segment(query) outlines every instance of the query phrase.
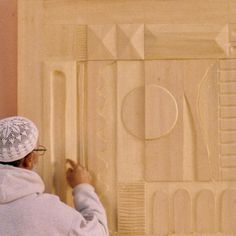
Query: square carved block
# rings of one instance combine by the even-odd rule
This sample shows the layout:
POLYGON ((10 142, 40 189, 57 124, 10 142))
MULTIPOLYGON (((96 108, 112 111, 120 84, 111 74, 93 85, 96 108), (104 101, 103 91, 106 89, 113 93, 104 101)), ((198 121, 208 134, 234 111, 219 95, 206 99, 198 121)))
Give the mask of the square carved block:
POLYGON ((144 25, 142 24, 121 24, 117 26, 117 44, 118 46, 117 51, 118 55, 118 59, 144 59, 144 25))
MULTIPOLYGON (((144 178, 147 182, 166 181, 206 181, 212 179, 219 179, 220 174, 218 162, 218 136, 217 129, 218 125, 217 116, 217 110, 218 106, 217 99, 217 65, 216 61, 212 60, 196 61, 169 61, 119 62, 117 70, 118 110, 118 155, 120 159, 121 167, 126 163, 131 163, 139 170, 139 166, 143 164, 144 174, 144 178)), ((123 182, 129 175, 132 181, 133 177, 140 178, 138 172, 132 172, 125 168, 119 177, 123 182)))
POLYGON ((101 59, 105 60, 110 59, 115 59, 117 55, 116 40, 116 25, 88 25, 88 59, 91 60, 97 60, 101 59))

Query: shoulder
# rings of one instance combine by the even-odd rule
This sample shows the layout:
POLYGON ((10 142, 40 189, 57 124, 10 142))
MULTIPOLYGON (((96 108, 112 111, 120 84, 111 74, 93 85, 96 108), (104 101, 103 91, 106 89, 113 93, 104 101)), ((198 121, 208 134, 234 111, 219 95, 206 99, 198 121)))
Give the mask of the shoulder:
POLYGON ((45 193, 40 193, 42 194, 37 194, 34 200, 36 204, 41 206, 42 207, 47 208, 45 207, 54 208, 60 208, 60 209, 68 211, 68 212, 77 213, 77 211, 73 208, 61 201, 59 197, 56 195, 45 193))
POLYGON ((68 221, 69 225, 70 223, 75 218, 79 219, 78 220, 82 219, 82 217, 80 213, 73 208, 66 204, 62 202, 58 196, 52 194, 42 193, 43 194, 39 194, 34 198, 34 202, 35 208, 38 208, 38 211, 42 213, 42 214, 46 214, 45 218, 49 218, 53 219, 58 222, 63 222, 68 221))

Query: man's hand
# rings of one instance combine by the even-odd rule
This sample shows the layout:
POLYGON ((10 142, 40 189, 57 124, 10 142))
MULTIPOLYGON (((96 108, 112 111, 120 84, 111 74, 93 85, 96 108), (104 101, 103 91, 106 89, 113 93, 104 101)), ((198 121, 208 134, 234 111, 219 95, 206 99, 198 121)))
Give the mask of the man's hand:
POLYGON ((92 180, 91 176, 87 170, 79 164, 75 163, 73 160, 67 159, 67 163, 69 163, 70 167, 67 171, 66 173, 67 179, 68 184, 73 188, 78 185, 84 183, 86 183, 91 184, 92 180))

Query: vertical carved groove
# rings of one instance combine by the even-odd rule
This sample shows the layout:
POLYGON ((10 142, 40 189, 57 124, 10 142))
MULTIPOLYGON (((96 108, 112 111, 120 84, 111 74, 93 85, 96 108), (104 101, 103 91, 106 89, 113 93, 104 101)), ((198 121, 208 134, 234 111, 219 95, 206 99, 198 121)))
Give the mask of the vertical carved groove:
POLYGON ((215 200, 213 192, 209 190, 202 190, 198 195, 196 201, 196 231, 200 233, 215 233, 215 218, 216 214, 215 205, 215 200))
POLYGON ((213 62, 208 68, 205 72, 199 85, 198 91, 197 102, 197 113, 199 121, 201 137, 204 143, 204 148, 206 151, 206 156, 207 160, 205 160, 201 157, 198 157, 197 170, 196 176, 198 180, 219 180, 219 169, 218 146, 218 133, 216 127, 218 128, 218 124, 215 119, 215 117, 218 116, 217 106, 218 108, 217 99, 217 84, 215 79, 217 75, 216 76, 217 68, 217 63, 213 62), (205 164, 205 174, 201 177, 201 169, 203 169, 201 162, 205 164))
POLYGON ((153 216, 153 234, 161 236, 169 235, 168 234, 170 230, 169 227, 169 218, 170 220, 169 211, 169 197, 166 193, 159 191, 155 193, 154 197, 153 216))
POLYGON ((183 122, 184 126, 183 137, 183 178, 184 181, 190 181, 195 180, 195 171, 196 151, 196 138, 194 134, 196 133, 195 130, 194 123, 189 104, 187 100, 186 96, 184 96, 183 101, 183 122))
POLYGON ((192 210, 191 199, 190 195, 188 191, 183 189, 181 189, 177 191, 174 196, 174 228, 176 233, 191 233, 192 231, 192 210))
POLYGON ((51 141, 52 161, 55 166, 54 179, 55 192, 65 201, 66 199, 66 186, 64 173, 65 173, 65 134, 65 109, 66 103, 65 105, 66 97, 66 82, 65 73, 58 71, 54 71, 52 79, 52 97, 51 110, 52 114, 51 119, 51 141))
POLYGON ((86 72, 86 64, 84 63, 78 63, 77 67, 78 69, 78 90, 77 94, 78 104, 78 118, 79 122, 78 129, 79 140, 78 144, 79 162, 82 165, 88 167, 87 158, 86 160, 87 152, 87 148, 86 150, 87 144, 86 140, 87 126, 86 119, 87 119, 86 115, 87 110, 86 103, 86 78, 85 80, 86 72))
POLYGON ((225 191, 224 191, 222 195, 221 210, 221 232, 225 234, 225 233, 232 234, 236 235, 236 223, 235 225, 236 220, 236 216, 235 212, 236 212, 235 206, 236 198, 236 190, 234 189, 229 189, 225 191))

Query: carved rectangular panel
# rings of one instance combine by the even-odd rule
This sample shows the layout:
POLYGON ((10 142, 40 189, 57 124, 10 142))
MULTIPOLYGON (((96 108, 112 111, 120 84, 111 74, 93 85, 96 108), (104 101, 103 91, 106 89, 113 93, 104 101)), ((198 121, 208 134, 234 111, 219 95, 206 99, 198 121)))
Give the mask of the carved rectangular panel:
POLYGON ((236 179, 235 157, 236 151, 236 137, 235 132, 236 128, 235 123, 236 117, 234 113, 236 106, 236 96, 235 98, 236 91, 234 91, 235 80, 236 74, 236 69, 235 60, 221 60, 219 68, 219 83, 220 87, 219 92, 219 110, 220 114, 219 119, 220 128, 219 126, 220 142, 220 152, 221 172, 222 180, 231 181, 236 179))
POLYGON ((119 61, 117 64, 117 154, 118 182, 122 183, 139 182, 143 180, 143 160, 145 153, 143 138, 144 138, 144 64, 140 61, 119 61))
POLYGON ((44 105, 43 110, 44 118, 43 122, 44 126, 44 142, 48 149, 47 155, 44 168, 47 183, 52 182, 48 187, 51 189, 55 188, 55 193, 59 195, 63 201, 70 201, 67 197, 65 174, 65 167, 66 156, 76 160, 77 158, 77 113, 74 109, 77 105, 77 70, 75 61, 60 61, 56 62, 52 61, 47 61, 44 63, 43 84, 43 95, 44 105))
POLYGON ((130 234, 145 234, 146 232, 145 215, 146 211, 145 206, 145 185, 142 183, 137 183, 133 184, 128 184, 120 185, 118 188, 118 231, 119 233, 130 234))
POLYGON ((145 64, 145 168, 145 180, 149 182, 158 181, 178 181, 182 180, 182 175, 183 137, 181 131, 181 124, 183 121, 183 107, 182 102, 183 90, 181 74, 176 71, 173 74, 172 71, 176 70, 175 62, 171 63, 163 61, 147 61, 145 64), (175 79, 171 80, 171 75, 174 75, 175 79), (173 147, 170 149, 166 147, 169 145, 173 147), (166 71, 168 71, 169 75, 166 75, 166 71), (158 103, 162 103, 161 107, 158 103))
POLYGON ((87 63, 86 71, 86 95, 85 99, 86 109, 86 143, 86 155, 84 161, 84 163, 92 173, 94 177, 98 193, 108 212, 108 220, 111 231, 117 231, 116 218, 116 197, 117 195, 115 190, 117 181, 116 164, 116 96, 115 98, 116 90, 116 64, 112 61, 91 61, 87 63))
POLYGON ((235 232, 234 225, 231 220, 235 218, 234 210, 228 210, 230 205, 234 209, 230 202, 234 201, 235 197, 235 187, 229 188, 227 183, 217 183, 217 187, 213 187, 211 183, 180 183, 155 183, 146 185, 148 195, 146 197, 148 203, 147 216, 149 224, 149 235, 180 235, 178 236, 186 235, 231 235, 235 232))
POLYGON ((173 181, 208 180, 211 178, 219 179, 219 171, 217 155, 217 132, 211 129, 211 125, 217 127, 217 122, 212 122, 211 118, 217 116, 217 82, 214 77, 217 73, 216 62, 212 61, 184 61, 180 62, 176 61, 152 61, 146 63, 146 72, 145 76, 146 82, 146 104, 151 98, 152 102, 150 105, 146 105, 146 109, 151 109, 146 111, 146 133, 152 136, 146 137, 145 148, 146 152, 145 165, 145 176, 147 181, 173 181), (211 156, 206 150, 211 148, 211 156), (206 103, 206 95, 209 99, 206 103), (158 116, 160 120, 154 117, 158 116), (161 101, 161 105, 157 104, 161 101), (194 74, 194 79, 191 75, 194 74))
POLYGON ((221 58, 227 56, 229 53, 229 41, 228 37, 229 33, 229 29, 228 25, 200 25, 178 24, 175 25, 171 24, 164 24, 160 25, 150 24, 145 25, 145 59, 163 59, 186 58, 221 58))

